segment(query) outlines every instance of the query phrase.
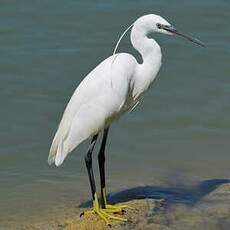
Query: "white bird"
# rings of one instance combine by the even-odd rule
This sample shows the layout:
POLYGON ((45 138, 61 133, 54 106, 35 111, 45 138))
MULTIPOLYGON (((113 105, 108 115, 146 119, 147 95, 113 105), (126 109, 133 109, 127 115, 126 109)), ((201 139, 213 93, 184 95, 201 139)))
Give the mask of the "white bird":
POLYGON ((168 22, 160 16, 151 14, 138 18, 121 36, 117 44, 113 55, 104 60, 85 77, 75 91, 68 104, 65 110, 61 121, 51 146, 48 161, 49 164, 55 163, 56 166, 60 166, 68 154, 82 142, 91 137, 92 139, 85 160, 89 176, 91 189, 93 200, 93 210, 84 213, 96 213, 109 224, 109 219, 121 220, 125 221, 127 219, 111 215, 111 213, 116 212, 126 207, 122 206, 113 206, 108 204, 106 199, 105 184, 105 170, 104 166, 105 160, 105 156, 104 152, 109 128, 112 122, 120 118, 124 113, 132 110, 140 101, 155 79, 161 66, 162 53, 159 44, 152 38, 147 36, 152 33, 159 33, 171 35, 178 34, 199 45, 204 46, 199 40, 180 33, 168 22), (98 157, 100 171, 101 187, 101 203, 99 204, 97 196, 95 182, 92 167, 92 153, 99 133, 104 130, 103 138, 98 157), (131 34, 130 38, 133 46, 141 55, 142 59, 142 63, 138 63, 134 56, 127 53, 121 53, 115 54, 117 48, 123 36, 131 28, 131 34))

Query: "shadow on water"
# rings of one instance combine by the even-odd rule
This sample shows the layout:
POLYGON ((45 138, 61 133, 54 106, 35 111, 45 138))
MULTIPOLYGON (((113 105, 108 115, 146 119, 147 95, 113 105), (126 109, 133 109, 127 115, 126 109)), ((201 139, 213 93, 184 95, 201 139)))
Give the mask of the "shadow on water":
MULTIPOLYGON (((128 189, 115 193, 109 195, 109 200, 111 203, 124 202, 133 200, 138 199, 162 199, 166 200, 169 204, 178 203, 182 203, 187 205, 192 206, 199 202, 202 198, 210 193, 221 185, 230 182, 230 179, 214 179, 208 180, 202 182, 198 185, 191 187, 187 188, 187 187, 182 188, 172 187, 148 186, 141 186, 128 189)), ((79 205, 80 208, 85 208, 90 206, 92 202, 91 201, 87 201, 79 205)))

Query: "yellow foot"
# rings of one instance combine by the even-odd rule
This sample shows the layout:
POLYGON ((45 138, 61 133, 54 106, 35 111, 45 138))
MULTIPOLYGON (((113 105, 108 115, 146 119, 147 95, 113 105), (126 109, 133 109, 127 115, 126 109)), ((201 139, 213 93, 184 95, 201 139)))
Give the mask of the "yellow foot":
POLYGON ((110 213, 116 213, 123 214, 127 211, 124 209, 133 209, 131 210, 135 209, 127 205, 114 205, 106 204, 105 207, 105 209, 103 209, 105 212, 110 213))
POLYGON ((111 226, 111 222, 109 221, 118 221, 127 222, 127 220, 128 219, 124 218, 114 215, 110 214, 113 213, 117 213, 122 210, 121 207, 123 206, 119 206, 119 208, 112 205, 108 205, 110 208, 103 209, 99 206, 98 201, 96 194, 95 195, 94 203, 93 205, 93 209, 91 210, 86 211, 80 214, 80 217, 84 215, 92 214, 96 214, 102 219, 103 219, 108 226, 111 226))
POLYGON ((100 218, 104 220, 107 225, 111 226, 111 222, 110 222, 111 220, 118 221, 126 222, 127 220, 126 218, 122 218, 114 215, 109 214, 106 209, 97 208, 93 208, 92 210, 85 211, 85 212, 81 214, 81 216, 91 214, 97 214, 100 218))
POLYGON ((135 209, 127 205, 112 205, 108 204, 107 200, 106 189, 104 188, 103 187, 102 192, 103 196, 101 196, 105 198, 104 199, 105 209, 102 209, 109 213, 113 213, 124 214, 126 212, 125 209, 130 209, 134 210, 135 209))

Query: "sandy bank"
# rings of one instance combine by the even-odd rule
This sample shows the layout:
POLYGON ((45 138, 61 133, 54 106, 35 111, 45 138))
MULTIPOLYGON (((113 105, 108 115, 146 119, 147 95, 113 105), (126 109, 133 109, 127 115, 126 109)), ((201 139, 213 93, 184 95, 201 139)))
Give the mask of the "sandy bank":
MULTIPOLYGON (((107 227, 97 216, 93 215, 86 216, 82 218, 79 217, 80 212, 86 209, 73 208, 65 211, 65 215, 61 214, 54 215, 54 213, 50 213, 51 218, 41 219, 38 218, 29 223, 20 224, 15 228, 28 230, 29 229, 64 230, 102 230, 106 229, 125 230, 131 229, 138 230, 189 230, 199 229, 220 230, 230 230, 230 183, 221 183, 211 189, 209 183, 203 184, 197 191, 193 190, 187 193, 188 199, 191 194, 195 194, 194 199, 190 199, 192 202, 184 202, 184 199, 176 200, 175 196, 171 201, 170 198, 174 193, 169 194, 166 199, 152 199, 148 198, 144 199, 135 199, 124 202, 121 204, 127 204, 135 208, 135 210, 128 210, 124 215, 129 221, 125 223, 112 222, 112 228, 107 227)), ((183 195, 177 192, 179 194, 178 197, 183 195)))

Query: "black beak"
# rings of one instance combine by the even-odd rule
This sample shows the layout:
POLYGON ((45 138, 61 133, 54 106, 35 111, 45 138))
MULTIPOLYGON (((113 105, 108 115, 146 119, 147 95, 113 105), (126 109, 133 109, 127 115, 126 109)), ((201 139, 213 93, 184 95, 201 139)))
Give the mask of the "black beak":
POLYGON ((160 24, 162 25, 159 25, 161 29, 163 29, 173 34, 175 34, 185 38, 190 41, 194 43, 203 47, 205 47, 204 43, 199 40, 195 38, 193 38, 178 31, 172 26, 164 25, 160 24))

